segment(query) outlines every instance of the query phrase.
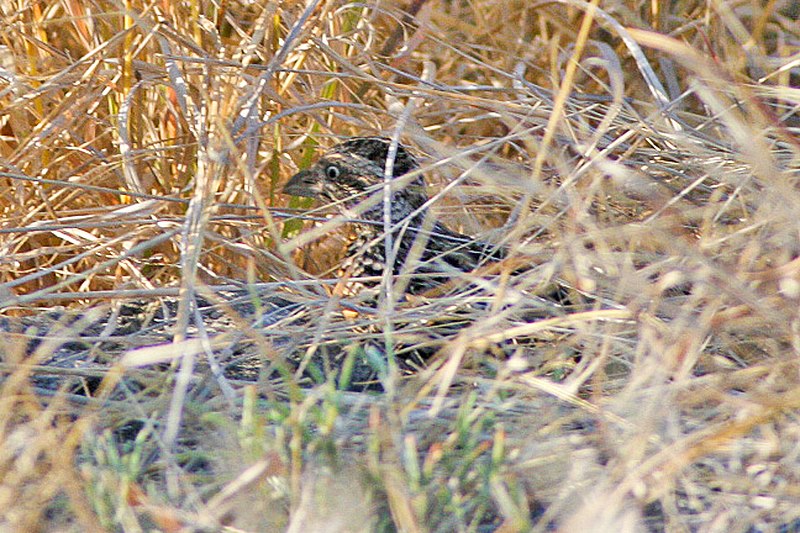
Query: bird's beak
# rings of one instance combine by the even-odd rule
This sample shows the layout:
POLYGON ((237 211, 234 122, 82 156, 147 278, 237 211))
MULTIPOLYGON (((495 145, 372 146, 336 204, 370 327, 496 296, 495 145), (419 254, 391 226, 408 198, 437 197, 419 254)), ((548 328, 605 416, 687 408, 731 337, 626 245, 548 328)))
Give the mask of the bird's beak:
POLYGON ((317 197, 321 192, 321 185, 320 181, 316 179, 314 173, 308 170, 302 170, 292 177, 283 188, 283 193, 289 195, 305 197, 317 197))

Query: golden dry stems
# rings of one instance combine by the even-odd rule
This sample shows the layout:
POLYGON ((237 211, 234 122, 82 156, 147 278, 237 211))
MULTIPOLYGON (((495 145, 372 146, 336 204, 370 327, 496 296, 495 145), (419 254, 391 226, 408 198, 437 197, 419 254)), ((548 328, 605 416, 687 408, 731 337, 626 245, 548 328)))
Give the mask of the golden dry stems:
MULTIPOLYGON (((476 293, 457 281, 437 292, 399 302, 390 319, 408 343, 435 346, 437 358, 388 400, 360 397, 333 401, 327 385, 292 394, 285 419, 241 424, 268 443, 268 460, 241 463, 232 477, 212 479, 197 486, 178 475, 157 514, 184 525, 237 523, 230 510, 258 515, 260 507, 236 501, 256 485, 285 506, 269 507, 274 527, 303 524, 318 458, 328 452, 348 457, 372 476, 357 487, 379 501, 368 521, 421 530, 467 530, 470 524, 493 523, 509 530, 582 523, 604 505, 611 524, 632 514, 641 524, 648 505, 659 505, 661 521, 676 530, 703 523, 776 525, 796 519, 796 424, 798 256, 797 15, 792 3, 599 2, 595 12, 584 2, 413 1, 411 16, 398 5, 374 2, 72 2, 0 6, 0 296, 5 317, 37 315, 58 305, 77 308, 236 280, 258 282, 295 281, 299 296, 312 302, 335 280, 316 283, 340 258, 334 253, 346 223, 279 193, 286 179, 343 136, 394 133, 407 103, 416 100, 401 139, 421 153, 434 207, 449 226, 508 246, 511 258, 472 277, 487 280, 476 293), (595 298, 593 307, 555 317, 524 321, 526 298, 556 281, 595 298), (319 407, 347 428, 335 439, 318 434, 319 407), (454 316, 465 325, 455 336, 434 327, 441 316, 454 316), (433 487, 446 481, 459 490, 445 506, 433 487), (247 472, 259 466, 285 482, 283 489, 247 472), (480 459, 503 448, 502 467, 481 466, 480 459), (409 447, 419 451, 422 476, 403 457, 409 447), (492 347, 511 338, 522 342, 499 358, 492 347), (466 413, 461 400, 475 391, 482 402, 466 413), (486 472, 485 487, 465 473, 486 472), (531 508, 546 507, 540 523, 531 508), (340 400, 350 410, 332 415, 340 400)), ((76 461, 80 438, 113 426, 96 402, 63 395, 43 400, 26 383, 59 344, 42 343, 26 363, 19 338, 3 346, 2 489, 5 502, 24 502, 2 527, 34 529, 57 517, 84 527, 127 507, 107 489, 120 483, 100 438, 76 461)), ((204 427, 172 384, 153 376, 146 394, 105 402, 165 422, 169 399, 174 402, 170 441, 155 446, 175 472, 178 457, 204 438, 204 427)), ((330 332, 363 344, 382 335, 362 333, 387 318, 363 313, 345 317, 334 304, 309 310, 317 329, 289 322, 289 335, 306 335, 309 353, 330 332)), ((128 354, 166 361, 185 359, 188 341, 128 354)), ((122 516, 132 525, 149 511, 132 504, 122 516)), ((222 418, 240 416, 224 400, 213 404, 222 418)), ((268 336, 252 331, 263 353, 272 350, 268 336)), ((128 467, 139 486, 152 477, 128 467)), ((183 392, 201 381, 185 373, 183 392)), ((167 488, 144 487, 150 501, 167 488)), ((222 453, 208 441, 209 457, 222 453)))

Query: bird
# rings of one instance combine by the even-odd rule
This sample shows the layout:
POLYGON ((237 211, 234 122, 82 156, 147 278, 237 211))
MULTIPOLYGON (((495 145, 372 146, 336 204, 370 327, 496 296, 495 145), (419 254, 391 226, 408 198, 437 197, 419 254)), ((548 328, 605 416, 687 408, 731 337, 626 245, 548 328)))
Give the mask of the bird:
POLYGON ((354 232, 348 243, 344 261, 338 271, 339 275, 359 279, 355 290, 378 286, 388 267, 394 276, 409 275, 404 290, 410 294, 419 294, 432 289, 460 274, 471 272, 485 264, 502 260, 508 253, 503 247, 478 240, 450 229, 432 215, 424 178, 417 160, 405 146, 383 137, 354 137, 335 145, 323 153, 316 163, 292 176, 282 190, 288 195, 320 199, 328 203, 352 225, 354 232), (390 187, 389 217, 391 248, 387 247, 386 218, 384 212, 384 186, 390 187), (390 155, 395 158, 387 180, 386 172, 390 155))

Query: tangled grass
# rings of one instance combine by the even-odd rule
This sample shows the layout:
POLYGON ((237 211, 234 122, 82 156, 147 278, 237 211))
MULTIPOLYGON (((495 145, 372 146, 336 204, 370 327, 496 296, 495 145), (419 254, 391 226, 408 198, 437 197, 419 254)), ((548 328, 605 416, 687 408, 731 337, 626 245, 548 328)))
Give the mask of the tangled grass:
POLYGON ((0 303, 6 338, 1 346, 0 525, 13 530, 473 531, 792 531, 800 519, 798 308, 800 289, 798 93, 798 11, 795 3, 623 3, 414 0, 402 7, 386 2, 96 2, 0 3, 0 303), (340 138, 376 134, 398 138, 422 155, 437 216, 456 229, 506 246, 511 257, 492 272, 467 275, 442 292, 419 298, 381 298, 378 307, 336 300, 328 289, 347 225, 279 192, 287 178, 340 138), (256 328, 221 303, 234 331, 245 331, 265 361, 282 349, 275 336, 295 338, 293 349, 309 354, 331 339, 372 360, 426 345, 434 356, 417 373, 403 376, 389 363, 381 377, 384 393, 348 392, 331 379, 298 386, 290 372, 280 381, 223 379, 195 361, 191 338, 225 344, 226 338, 191 331, 192 298, 233 279, 277 294, 288 286, 305 316, 256 328), (52 366, 53 356, 70 350, 69 338, 126 301, 171 298, 179 305, 169 338, 141 339, 121 350, 98 342, 79 354, 92 365, 52 366), (543 315, 537 298, 555 284, 566 287, 577 306, 543 315), (55 318, 47 332, 24 324, 65 308, 78 323, 55 318), (58 388, 41 387, 41 376, 57 377, 58 388))

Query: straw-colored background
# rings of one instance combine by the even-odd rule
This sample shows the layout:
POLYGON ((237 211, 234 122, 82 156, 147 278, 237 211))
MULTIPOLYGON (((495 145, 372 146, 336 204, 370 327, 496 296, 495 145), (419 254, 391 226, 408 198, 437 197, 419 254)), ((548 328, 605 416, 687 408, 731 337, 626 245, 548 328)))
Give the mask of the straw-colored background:
MULTIPOLYGON (((292 216, 313 206, 279 193, 284 182, 336 141, 355 135, 396 136, 422 156, 436 214, 454 229, 505 245, 527 269, 505 269, 483 290, 496 305, 468 306, 463 326, 438 342, 432 366, 381 395, 338 391, 329 383, 296 391, 291 400, 255 385, 237 384, 232 402, 220 396, 181 403, 182 422, 175 426, 174 369, 141 368, 147 394, 89 398, 70 391, 43 396, 28 379, 47 358, 45 342, 31 358, 19 329, 0 344, 0 530, 79 530, 384 531, 773 531, 800 520, 799 378, 800 220, 798 114, 800 12, 795 2, 563 2, 414 0, 410 2, 0 2, 0 301, 8 323, 62 306, 77 312, 191 283, 258 282, 328 279, 346 227, 315 241, 314 224, 292 216), (587 306, 558 317, 512 320, 498 301, 513 309, 556 282, 587 296, 587 306), (513 355, 496 348, 501 341, 519 346, 513 355)), ((455 292, 421 301, 397 301, 400 311, 431 320, 472 297, 455 292)), ((110 387, 124 370, 114 365, 92 371, 110 387)))

